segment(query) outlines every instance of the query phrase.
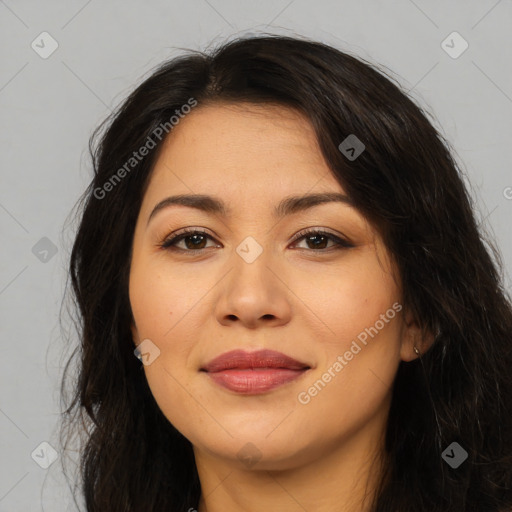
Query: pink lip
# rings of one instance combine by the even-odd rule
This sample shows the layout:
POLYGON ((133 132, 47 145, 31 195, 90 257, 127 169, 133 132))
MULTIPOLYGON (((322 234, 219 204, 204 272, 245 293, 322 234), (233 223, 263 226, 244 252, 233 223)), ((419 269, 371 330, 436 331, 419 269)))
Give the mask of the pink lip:
POLYGON ((295 379, 304 374, 310 367, 306 364, 278 352, 270 350, 263 350, 252 352, 247 352, 240 350, 234 350, 220 355, 202 368, 216 383, 230 390, 243 394, 256 394, 271 390, 295 379))

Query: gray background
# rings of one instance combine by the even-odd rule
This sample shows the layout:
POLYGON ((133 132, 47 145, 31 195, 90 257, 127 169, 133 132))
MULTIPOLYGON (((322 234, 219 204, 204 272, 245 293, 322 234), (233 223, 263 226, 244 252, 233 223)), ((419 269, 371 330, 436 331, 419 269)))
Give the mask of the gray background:
MULTIPOLYGON (((0 361, 0 512, 74 510, 60 467, 61 458, 45 470, 30 457, 35 449, 41 458, 47 457, 47 450, 38 446, 45 441, 57 448, 56 429, 60 409, 59 386, 65 352, 58 321, 73 230, 63 222, 92 175, 86 147, 92 130, 153 67, 163 60, 180 53, 179 47, 203 49, 234 36, 259 31, 311 37, 390 68, 415 100, 435 116, 435 124, 455 147, 457 160, 467 174, 478 209, 478 219, 500 246, 506 267, 505 283, 509 290, 512 283, 508 275, 512 266, 512 240, 510 229, 512 203, 512 179, 510 154, 512 102, 512 4, 511 0, 445 1, 399 0, 392 1, 276 0, 255 2, 230 0, 118 1, 81 0, 44 2, 0 0, 1 74, 0 78, 1 168, 0 211, 1 241, 0 292, 2 357, 0 361), (458 58, 451 58, 441 44, 455 30, 470 44, 458 58), (32 41, 49 49, 49 39, 42 43, 39 35, 46 30, 58 43, 58 49, 45 60, 31 48, 32 41), (57 254, 43 252, 54 243, 57 254)), ((461 48, 458 40, 453 42, 454 50, 461 48)))

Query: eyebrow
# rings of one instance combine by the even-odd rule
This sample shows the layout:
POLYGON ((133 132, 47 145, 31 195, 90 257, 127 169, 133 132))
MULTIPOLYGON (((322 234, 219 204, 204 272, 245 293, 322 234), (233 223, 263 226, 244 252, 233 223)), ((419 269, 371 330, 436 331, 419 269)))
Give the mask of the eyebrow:
MULTIPOLYGON (((225 217, 231 216, 232 212, 222 200, 212 196, 201 194, 182 194, 180 195, 170 196, 160 201, 153 209, 148 218, 147 225, 159 211, 174 205, 179 205, 197 209, 204 212, 214 214, 218 214, 225 217)), ((316 193, 299 196, 290 196, 285 198, 278 203, 274 209, 273 214, 274 218, 280 218, 303 211, 324 203, 335 202, 346 204, 353 207, 354 203, 348 196, 340 193, 316 193)))

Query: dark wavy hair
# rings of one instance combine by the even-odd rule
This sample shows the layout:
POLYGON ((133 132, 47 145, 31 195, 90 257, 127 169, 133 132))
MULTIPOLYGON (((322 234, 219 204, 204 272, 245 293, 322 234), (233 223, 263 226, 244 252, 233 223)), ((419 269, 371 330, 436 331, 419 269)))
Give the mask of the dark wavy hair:
POLYGON ((75 325, 80 341, 64 368, 61 390, 64 408, 60 442, 66 444, 77 431, 83 435, 79 465, 81 490, 88 511, 137 512, 184 512, 197 507, 201 491, 191 443, 172 426, 154 400, 139 360, 134 356, 128 284, 134 228, 144 193, 164 138, 103 197, 98 193, 120 168, 192 97, 200 107, 221 102, 287 106, 303 113, 310 120, 329 168, 359 210, 381 235, 398 269, 404 312, 411 312, 425 334, 438 333, 431 347, 413 361, 400 363, 394 384, 385 442, 386 466, 371 507, 374 512, 499 512, 512 509, 512 305, 503 285, 503 265, 499 250, 475 220, 474 202, 467 190, 454 150, 398 83, 374 64, 310 39, 263 34, 234 39, 207 53, 191 50, 159 65, 95 131, 88 142, 95 174, 76 206, 79 220, 69 264, 75 325), (455 441, 469 454, 467 460, 454 470, 442 458, 443 451, 455 441), (348 160, 338 145, 352 133, 364 143, 365 150, 356 160, 348 160), (78 357, 71 397, 66 390, 71 364, 78 357))

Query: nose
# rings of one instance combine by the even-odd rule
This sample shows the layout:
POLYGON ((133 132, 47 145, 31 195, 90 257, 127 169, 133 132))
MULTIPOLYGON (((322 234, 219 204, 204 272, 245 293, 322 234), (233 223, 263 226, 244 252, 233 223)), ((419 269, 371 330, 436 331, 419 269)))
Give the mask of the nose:
POLYGON ((292 294, 286 283, 286 272, 276 266, 266 251, 261 254, 255 261, 249 263, 237 254, 233 256, 232 269, 220 284, 221 290, 215 309, 216 318, 220 324, 227 326, 239 323, 247 328, 252 329, 265 326, 270 327, 285 325, 291 320, 292 305, 290 301, 292 294))

